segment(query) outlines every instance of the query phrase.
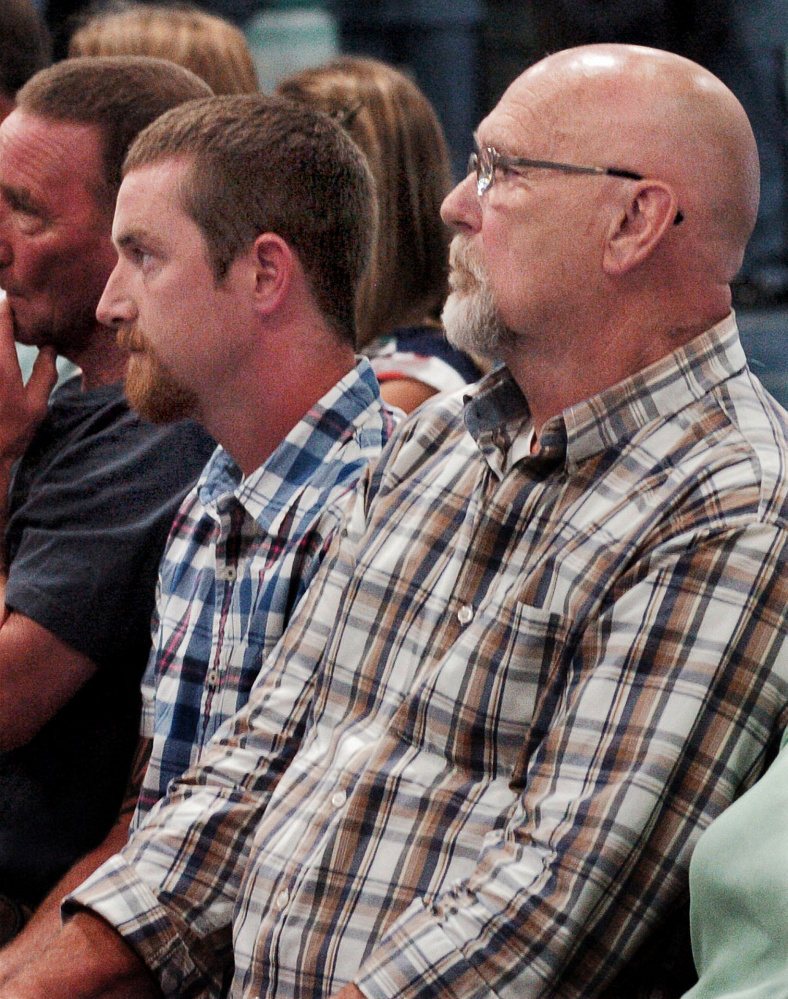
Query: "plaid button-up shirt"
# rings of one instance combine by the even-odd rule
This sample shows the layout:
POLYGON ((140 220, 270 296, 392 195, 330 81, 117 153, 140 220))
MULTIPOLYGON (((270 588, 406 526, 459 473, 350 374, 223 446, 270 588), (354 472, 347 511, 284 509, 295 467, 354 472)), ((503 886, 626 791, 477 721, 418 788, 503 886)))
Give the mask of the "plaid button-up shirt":
POLYGON ((785 415, 753 381, 731 318, 629 380, 564 412, 543 428, 541 454, 531 457, 528 407, 506 371, 496 372, 461 397, 430 403, 395 434, 374 474, 362 479, 352 512, 244 710, 221 731, 196 768, 149 815, 143 829, 75 895, 114 925, 152 968, 167 995, 219 993, 233 935, 232 997, 326 997, 351 979, 371 998, 597 996, 686 893, 688 860, 699 832, 761 771, 769 742, 785 719, 788 696, 788 553, 785 415))
POLYGON ((296 424, 264 464, 245 478, 228 453, 219 446, 177 515, 160 569, 153 645, 143 683, 143 736, 152 740, 152 754, 142 788, 136 822, 166 790, 167 784, 199 759, 202 749, 221 724, 244 705, 266 654, 272 649, 319 566, 340 520, 342 506, 369 460, 377 459, 393 427, 392 416, 380 399, 377 382, 368 361, 363 359, 296 424))

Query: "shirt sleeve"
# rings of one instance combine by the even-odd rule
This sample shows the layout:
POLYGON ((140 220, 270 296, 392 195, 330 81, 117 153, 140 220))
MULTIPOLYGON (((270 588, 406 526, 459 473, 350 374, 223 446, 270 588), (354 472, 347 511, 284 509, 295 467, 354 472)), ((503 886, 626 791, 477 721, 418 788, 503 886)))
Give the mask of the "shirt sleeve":
MULTIPOLYGON (((198 983, 208 996, 221 996, 230 953, 233 914, 257 827, 279 779, 300 745, 316 688, 323 649, 339 610, 346 583, 352 571, 355 546, 346 529, 341 530, 284 636, 263 668, 247 705, 216 733, 199 765, 171 784, 167 795, 152 809, 121 853, 106 863, 64 902, 64 914, 86 907, 99 914, 122 935, 156 976, 165 995, 179 996, 198 983)), ((351 504, 358 525, 363 521, 364 482, 351 504)))
MULTIPOLYGON (((779 717, 784 724, 787 663, 784 609, 788 598, 785 531, 758 525, 682 544, 681 538, 632 567, 622 580, 613 601, 596 618, 583 622, 569 671, 547 676, 534 712, 531 741, 523 750, 523 771, 512 778, 523 785, 516 804, 485 839, 474 874, 428 904, 417 898, 382 936, 355 979, 369 999, 473 998, 487 996, 599 995, 632 958, 644 940, 687 891, 688 862, 698 835, 757 774, 779 717)), ((557 614, 549 632, 559 645, 571 639, 557 614)))
POLYGON ((692 895, 692 948, 700 979, 685 999, 733 999, 740 997, 771 999, 788 994, 788 840, 784 832, 788 826, 788 755, 784 749, 761 780, 726 811, 702 836, 692 856, 690 876, 692 895))
POLYGON ((220 996, 224 971, 230 954, 233 911, 257 826, 278 780, 298 745, 309 703, 313 677, 310 670, 305 674, 292 666, 288 675, 272 677, 267 690, 220 731, 199 767, 172 784, 167 795, 150 812, 122 852, 104 865, 65 902, 64 913, 87 907, 99 914, 122 935, 158 978, 164 995, 181 996, 197 982, 211 995, 220 996))
POLYGON ((191 422, 155 428, 126 410, 93 434, 61 450, 8 523, 18 540, 8 574, 6 601, 10 608, 27 616, 94 661, 101 668, 117 662, 119 655, 143 664, 150 644, 150 624, 158 563, 177 507, 211 451, 213 442, 191 422))

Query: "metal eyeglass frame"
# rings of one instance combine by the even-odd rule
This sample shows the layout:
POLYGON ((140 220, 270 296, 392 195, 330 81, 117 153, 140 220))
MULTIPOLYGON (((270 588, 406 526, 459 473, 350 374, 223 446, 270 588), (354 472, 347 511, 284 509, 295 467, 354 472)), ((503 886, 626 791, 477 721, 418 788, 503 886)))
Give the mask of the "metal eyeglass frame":
MULTIPOLYGON (((627 170, 594 166, 583 166, 551 161, 538 160, 522 157, 512 157, 499 153, 493 146, 483 146, 471 153, 468 162, 468 175, 473 171, 476 175, 476 194, 480 197, 491 188, 494 182, 496 169, 536 168, 558 170, 562 172, 602 176, 610 176, 639 181, 645 179, 643 175, 627 170)), ((678 225, 685 219, 680 209, 676 214, 673 224, 678 225)))

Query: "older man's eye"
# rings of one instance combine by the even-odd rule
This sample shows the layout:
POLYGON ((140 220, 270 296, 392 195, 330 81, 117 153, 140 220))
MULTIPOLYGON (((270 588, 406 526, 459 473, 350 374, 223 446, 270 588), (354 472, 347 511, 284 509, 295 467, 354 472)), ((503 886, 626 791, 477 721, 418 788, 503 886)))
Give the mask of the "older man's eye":
POLYGON ((495 167, 497 175, 501 178, 522 177, 528 173, 528 168, 526 167, 513 165, 507 161, 503 160, 498 162, 495 167))
POLYGON ((15 213, 16 215, 16 224, 19 231, 28 235, 34 235, 43 231, 46 227, 44 219, 37 213, 32 211, 19 211, 15 213))
POLYGON ((13 215, 15 225, 21 231, 27 234, 33 234, 44 229, 47 223, 43 213, 34 206, 26 202, 16 201, 6 198, 13 215))

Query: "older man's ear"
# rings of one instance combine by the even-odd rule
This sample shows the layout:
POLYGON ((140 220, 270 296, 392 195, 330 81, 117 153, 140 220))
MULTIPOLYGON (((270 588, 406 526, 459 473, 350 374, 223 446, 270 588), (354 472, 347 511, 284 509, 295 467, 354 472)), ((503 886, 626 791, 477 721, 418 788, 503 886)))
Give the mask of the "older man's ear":
POLYGON ((671 187, 665 183, 651 180, 639 182, 636 189, 611 221, 603 259, 604 270, 610 275, 624 274, 638 266, 651 255, 667 233, 671 232, 678 219, 683 220, 679 213, 677 197, 671 187))

